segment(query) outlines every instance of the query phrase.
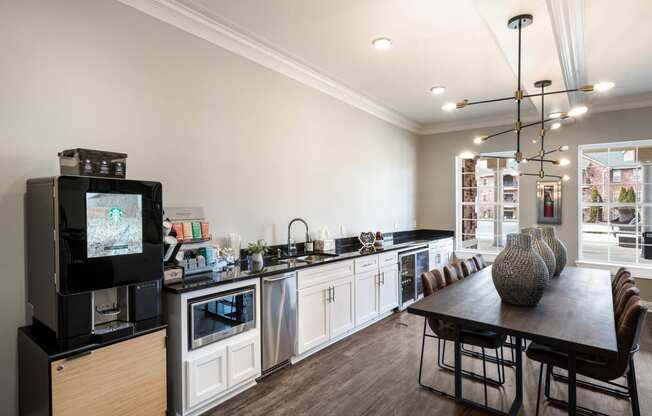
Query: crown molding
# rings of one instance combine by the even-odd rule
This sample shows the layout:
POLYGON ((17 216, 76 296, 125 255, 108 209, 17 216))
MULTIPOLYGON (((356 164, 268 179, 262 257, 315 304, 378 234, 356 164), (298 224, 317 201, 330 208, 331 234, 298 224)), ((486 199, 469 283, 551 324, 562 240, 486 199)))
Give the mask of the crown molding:
POLYGON ((422 125, 383 105, 355 91, 332 78, 276 50, 249 36, 175 0, 117 0, 122 3, 227 50, 277 72, 359 109, 396 126, 414 133, 419 134, 424 129, 422 125))

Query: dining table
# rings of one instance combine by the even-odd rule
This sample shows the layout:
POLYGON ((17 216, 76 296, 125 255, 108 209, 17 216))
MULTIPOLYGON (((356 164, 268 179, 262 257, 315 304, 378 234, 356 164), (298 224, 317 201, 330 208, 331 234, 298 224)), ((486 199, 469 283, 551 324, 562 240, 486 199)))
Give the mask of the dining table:
POLYGON ((576 353, 598 354, 606 358, 613 358, 618 354, 610 275, 607 270, 578 267, 566 267, 559 276, 550 278, 543 295, 538 304, 532 307, 512 305, 502 301, 493 283, 491 265, 412 304, 406 309, 410 313, 448 322, 456 327, 455 352, 454 397, 457 402, 498 415, 516 415, 523 405, 523 360, 521 347, 515 348, 515 397, 508 411, 491 409, 477 402, 462 397, 462 370, 460 328, 471 327, 514 337, 516 346, 521 346, 523 339, 552 346, 568 354, 568 415, 575 415, 577 411, 576 392, 576 353))

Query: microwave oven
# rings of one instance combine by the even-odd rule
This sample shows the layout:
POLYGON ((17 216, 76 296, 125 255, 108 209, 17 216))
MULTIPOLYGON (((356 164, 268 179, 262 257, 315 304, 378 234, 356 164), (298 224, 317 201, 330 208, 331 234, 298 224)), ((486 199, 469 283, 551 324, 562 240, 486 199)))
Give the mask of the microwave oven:
POLYGON ((28 180, 26 198, 27 233, 29 257, 28 273, 33 283, 54 281, 56 292, 61 295, 73 295, 103 289, 151 281, 161 279, 163 274, 162 199, 162 185, 158 182, 77 176, 60 176, 28 180))

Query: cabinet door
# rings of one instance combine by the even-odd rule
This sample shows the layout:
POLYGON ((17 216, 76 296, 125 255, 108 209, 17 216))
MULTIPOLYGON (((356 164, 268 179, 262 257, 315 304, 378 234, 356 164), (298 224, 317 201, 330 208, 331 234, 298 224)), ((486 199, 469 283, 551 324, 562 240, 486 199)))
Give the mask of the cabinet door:
POLYGON ((226 348, 220 348, 186 361, 186 409, 189 409, 203 402, 212 399, 227 390, 227 355, 226 348))
POLYGON ((252 379, 260 375, 260 362, 259 337, 256 335, 227 346, 228 356, 228 388, 231 389, 239 384, 252 379))
POLYGON ((429 270, 432 270, 440 267, 441 260, 438 252, 437 249, 430 249, 429 252, 429 270))
POLYGON ((89 353, 51 362, 52 416, 77 415, 111 416, 116 415, 165 415, 167 407, 166 394, 166 348, 165 343, 166 331, 163 330, 94 350, 89 353))
POLYGON ((399 276, 398 265, 395 265, 387 267, 381 269, 381 283, 379 286, 379 297, 378 295, 379 303, 378 310, 380 314, 384 313, 393 309, 398 306, 399 276))
POLYGON ((377 300, 377 296, 379 281, 379 275, 378 270, 355 275, 355 325, 357 326, 369 321, 378 315, 377 300))
POLYGON ((350 278, 339 279, 330 283, 333 288, 333 298, 330 304, 330 338, 336 337, 350 330, 354 327, 355 316, 354 315, 354 306, 355 302, 354 295, 354 280, 352 275, 350 278))
POLYGON ((298 339, 298 349, 297 353, 300 354, 327 341, 330 336, 330 331, 328 311, 328 295, 330 284, 323 284, 304 289, 298 290, 298 331, 297 335, 298 339))

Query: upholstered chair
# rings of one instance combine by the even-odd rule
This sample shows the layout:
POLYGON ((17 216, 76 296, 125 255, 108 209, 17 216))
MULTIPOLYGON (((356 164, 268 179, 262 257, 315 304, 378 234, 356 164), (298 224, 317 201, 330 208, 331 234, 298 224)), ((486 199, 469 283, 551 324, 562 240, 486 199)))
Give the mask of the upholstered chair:
POLYGON ((472 257, 472 258, 475 263, 477 270, 479 271, 487 267, 487 265, 482 255, 483 254, 477 254, 472 257))
POLYGON ((464 277, 467 277, 474 273, 475 273, 479 270, 476 265, 476 262, 471 258, 469 259, 463 260, 461 261, 461 265, 462 273, 464 277))

